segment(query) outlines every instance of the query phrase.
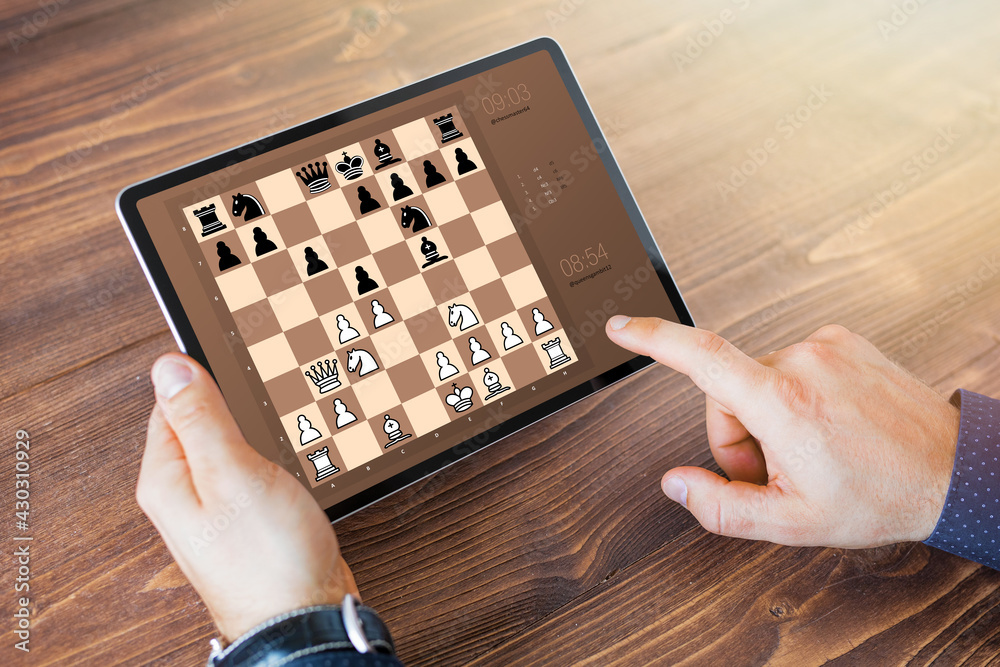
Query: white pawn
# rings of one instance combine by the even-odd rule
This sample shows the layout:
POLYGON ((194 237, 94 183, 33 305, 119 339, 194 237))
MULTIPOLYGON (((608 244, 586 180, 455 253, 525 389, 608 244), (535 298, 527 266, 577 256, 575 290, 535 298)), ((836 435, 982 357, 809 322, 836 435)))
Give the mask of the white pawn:
POLYGON ((511 326, 506 322, 502 322, 501 327, 501 332, 504 337, 504 351, 509 350, 523 343, 523 340, 516 334, 511 326))
POLYGON ((436 360, 439 367, 439 379, 442 381, 459 373, 459 371, 457 367, 450 363, 449 358, 444 353, 439 351, 436 355, 436 360))
POLYGON ((374 327, 378 328, 394 321, 393 317, 385 311, 385 309, 378 300, 372 300, 371 304, 372 312, 374 316, 374 327))
POLYGON ((356 416, 348 410, 346 405, 339 398, 334 400, 334 408, 337 415, 336 426, 339 429, 347 425, 356 421, 356 416))
POLYGON ((482 344, 474 337, 470 337, 469 342, 469 347, 472 354, 471 361, 473 366, 491 358, 489 352, 482 348, 482 344))
POLYGON ((339 343, 343 344, 360 336, 359 332, 351 326, 349 322, 343 314, 337 314, 337 326, 339 330, 339 343))
POLYGON ((321 433, 316 429, 312 425, 308 418, 304 415, 298 415, 298 427, 300 431, 300 444, 305 445, 322 437, 321 433))
POLYGON ((533 308, 532 313, 533 319, 535 323, 535 336, 540 335, 553 329, 553 325, 544 318, 544 316, 538 308, 533 308))

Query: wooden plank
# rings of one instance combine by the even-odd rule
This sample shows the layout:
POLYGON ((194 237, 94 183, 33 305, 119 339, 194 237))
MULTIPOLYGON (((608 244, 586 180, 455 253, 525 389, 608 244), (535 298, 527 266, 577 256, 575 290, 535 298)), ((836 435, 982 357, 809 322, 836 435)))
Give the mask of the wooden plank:
MULTIPOLYGON (((34 37, 0 59, 0 204, 0 268, 5 293, 0 321, 0 427, 31 429, 39 454, 34 497, 38 531, 36 664, 188 664, 203 661, 213 632, 208 616, 132 498, 150 400, 147 367, 173 344, 112 212, 115 192, 134 181, 541 34, 553 34, 565 48, 698 322, 728 335, 751 354, 765 354, 835 319, 858 331, 946 395, 959 386, 1000 396, 1000 273, 991 270, 1000 254, 1000 91, 993 65, 1000 56, 998 10, 970 1, 926 5, 885 38, 879 30, 893 3, 720 3, 466 3, 408 0, 365 47, 351 48, 351 40, 386 4, 298 2, 294 13, 266 3, 213 3, 103 1, 65 4, 34 37), (736 18, 683 68, 675 57, 727 7, 736 18), (732 194, 718 189, 770 137, 780 145, 732 194), (824 84, 832 94, 790 135, 777 124, 824 84), (897 180, 903 191, 880 210, 878 199, 897 180), (948 144, 912 169, 943 132, 948 144)), ((781 548, 708 536, 657 490, 659 474, 677 464, 709 465, 700 394, 673 373, 656 368, 583 402, 340 523, 337 531, 366 599, 389 621, 407 664, 583 663, 720 662, 785 664, 989 661, 997 652, 998 574, 912 544, 863 552, 781 548)), ((22 0, 0 7, 0 34, 15 30, 38 3, 22 0)))

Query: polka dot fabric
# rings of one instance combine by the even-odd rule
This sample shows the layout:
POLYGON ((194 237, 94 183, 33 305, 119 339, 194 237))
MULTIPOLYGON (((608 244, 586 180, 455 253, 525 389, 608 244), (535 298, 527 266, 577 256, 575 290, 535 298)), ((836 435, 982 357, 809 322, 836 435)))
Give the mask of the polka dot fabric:
POLYGON ((934 532, 924 543, 995 569, 1000 569, 1000 401, 960 389, 955 395, 960 399, 961 419, 952 479, 943 510, 934 532))

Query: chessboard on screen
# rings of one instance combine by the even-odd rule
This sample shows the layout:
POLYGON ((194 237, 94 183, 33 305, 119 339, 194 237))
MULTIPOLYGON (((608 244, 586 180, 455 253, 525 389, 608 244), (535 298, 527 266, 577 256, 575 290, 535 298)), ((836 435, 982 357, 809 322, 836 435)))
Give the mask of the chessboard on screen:
POLYGON ((340 147, 183 210, 224 300, 284 428, 283 442, 299 456, 313 486, 335 482, 336 476, 444 426, 564 368, 577 357, 459 113, 454 106, 340 147), (240 211, 223 203, 245 201, 240 211))

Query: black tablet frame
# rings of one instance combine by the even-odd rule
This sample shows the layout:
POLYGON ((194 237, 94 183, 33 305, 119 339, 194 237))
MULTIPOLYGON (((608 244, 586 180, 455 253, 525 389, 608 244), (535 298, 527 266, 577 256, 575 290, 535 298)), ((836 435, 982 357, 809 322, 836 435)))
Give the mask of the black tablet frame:
MULTIPOLYGON (((648 226, 645 221, 561 47, 551 37, 538 38, 265 137, 129 186, 120 192, 116 201, 116 209, 149 283, 180 349, 212 372, 207 359, 138 212, 138 202, 147 197, 381 110, 540 51, 549 53, 598 152, 680 322, 692 327, 694 323, 648 226)), ((571 389, 364 490, 326 509, 330 521, 337 521, 456 462, 461 459, 651 365, 653 361, 649 357, 637 356, 632 359, 571 389)))

